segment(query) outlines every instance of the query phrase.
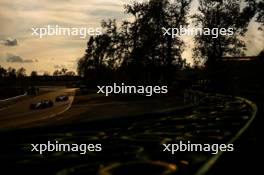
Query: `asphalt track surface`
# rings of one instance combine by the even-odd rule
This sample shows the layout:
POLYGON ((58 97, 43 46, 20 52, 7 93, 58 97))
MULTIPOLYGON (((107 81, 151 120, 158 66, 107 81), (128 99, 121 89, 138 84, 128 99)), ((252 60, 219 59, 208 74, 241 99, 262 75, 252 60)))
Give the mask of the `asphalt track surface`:
POLYGON ((39 121, 46 120, 53 118, 62 113, 68 110, 71 106, 74 99, 75 91, 77 89, 59 88, 50 88, 46 87, 42 89, 39 90, 43 91, 42 90, 48 91, 46 93, 29 98, 12 105, 4 108, 0 108, 0 129, 8 129, 15 128, 39 121), (50 108, 42 109, 38 109, 34 110, 30 109, 30 104, 38 102, 42 100, 51 100, 54 102, 54 106, 50 108), (69 96, 69 100, 64 102, 55 102, 55 98, 60 95, 67 95, 69 96))

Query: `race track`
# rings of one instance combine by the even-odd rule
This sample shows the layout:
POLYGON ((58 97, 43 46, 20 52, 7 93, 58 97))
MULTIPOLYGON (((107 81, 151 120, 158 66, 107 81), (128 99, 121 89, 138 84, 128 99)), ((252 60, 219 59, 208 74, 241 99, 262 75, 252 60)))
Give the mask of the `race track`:
POLYGON ((37 96, 32 96, 32 97, 5 108, 0 109, 0 129, 5 129, 14 128, 26 125, 31 123, 56 117, 58 115, 68 110, 71 106, 74 99, 75 91, 77 89, 59 88, 50 88, 46 87, 40 90, 42 90, 49 91, 45 93, 37 96), (51 100, 54 102, 54 106, 50 108, 44 109, 31 110, 30 108, 30 104, 38 102, 42 100, 51 100), (69 100, 64 102, 55 102, 55 98, 60 95, 67 95, 69 96, 69 100))

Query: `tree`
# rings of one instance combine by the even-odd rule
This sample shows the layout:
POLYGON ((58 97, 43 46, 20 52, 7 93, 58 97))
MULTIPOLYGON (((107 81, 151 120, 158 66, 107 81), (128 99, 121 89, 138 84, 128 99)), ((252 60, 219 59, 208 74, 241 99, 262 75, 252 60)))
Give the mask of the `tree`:
POLYGON ((59 70, 55 70, 53 74, 53 76, 58 76, 62 75, 62 72, 59 70))
POLYGON ((245 42, 240 39, 242 38, 247 30, 247 26, 254 14, 249 11, 244 10, 241 11, 242 6, 239 2, 231 0, 199 0, 198 14, 193 16, 195 25, 202 28, 204 33, 205 28, 209 28, 211 32, 215 28, 219 29, 224 28, 226 29, 231 28, 233 29, 233 35, 221 35, 219 34, 217 38, 213 35, 207 35, 203 34, 195 36, 195 42, 196 46, 194 49, 194 60, 197 62, 201 62, 206 63, 206 66, 214 68, 217 62, 224 56, 232 55, 235 56, 239 56, 243 55, 246 49, 245 42))
POLYGON ((149 2, 141 3, 136 2, 132 5, 126 6, 126 12, 134 16, 134 21, 131 25, 130 29, 132 42, 131 55, 127 61, 133 65, 138 68, 147 69, 151 75, 152 73, 154 79, 162 74, 167 80, 170 78, 174 68, 180 67, 182 59, 181 56, 183 49, 184 44, 180 37, 173 38, 168 35, 164 36, 162 28, 178 28, 181 26, 187 26, 187 21, 186 16, 188 12, 190 6, 191 0, 177 0, 172 3, 167 0, 150 0, 149 2))
POLYGON ((89 39, 85 55, 78 61, 78 74, 84 77, 91 77, 100 79, 111 72, 124 72, 132 81, 142 79, 152 81, 167 80, 171 79, 171 75, 175 69, 183 67, 181 55, 184 44, 180 37, 164 36, 162 28, 177 28, 187 25, 187 19, 186 17, 190 6, 191 0, 176 0, 172 2, 168 0, 151 0, 148 2, 143 2, 141 3, 135 2, 131 5, 125 5, 125 13, 133 16, 133 19, 129 21, 123 21, 120 28, 117 27, 115 20, 102 21, 103 34, 89 39))
POLYGON ((47 71, 46 70, 43 74, 44 77, 46 77, 50 76, 50 73, 47 71))
POLYGON ((7 75, 7 70, 1 66, 0 67, 0 78, 6 77, 7 75))
POLYGON ((66 74, 68 70, 67 68, 62 68, 61 70, 61 74, 63 75, 67 75, 66 74))
POLYGON ((116 67, 115 61, 117 60, 116 51, 118 47, 117 36, 117 30, 116 21, 114 20, 109 20, 107 21, 103 21, 101 25, 104 30, 103 34, 95 37, 90 37, 89 41, 87 43, 87 47, 85 55, 79 60, 78 65, 78 71, 79 75, 86 77, 92 74, 97 74, 96 78, 98 79, 102 78, 103 74, 103 70, 107 67, 112 68, 112 69, 116 67))
POLYGON ((18 69, 17 72, 17 77, 22 78, 26 76, 26 69, 22 67, 18 69))
POLYGON ((95 51, 94 44, 94 38, 92 35, 89 39, 89 41, 87 43, 87 48, 85 52, 85 54, 78 62, 78 73, 79 75, 84 77, 87 78, 87 77, 91 71, 95 71, 96 67, 95 69, 94 49, 95 51))
POLYGON ((68 71, 68 73, 67 71, 65 75, 68 76, 75 76, 75 72, 73 71, 68 71))
POLYGON ((32 71, 30 76, 33 77, 37 77, 38 75, 37 71, 32 71))
POLYGON ((15 79, 17 74, 16 71, 17 70, 11 67, 10 66, 7 70, 7 76, 12 79, 15 79))
POLYGON ((249 14, 250 13, 256 15, 256 22, 259 22, 262 26, 260 28, 261 30, 264 25, 264 3, 263 1, 255 0, 246 0, 246 4, 247 3, 245 8, 244 9, 245 14, 249 14))
POLYGON ((53 76, 74 76, 75 74, 76 73, 72 71, 68 71, 68 69, 64 68, 60 69, 62 70, 55 70, 53 74, 53 76))
POLYGON ((261 0, 258 4, 257 9, 257 22, 260 22, 263 26, 264 24, 264 2, 262 1, 261 3, 261 0))

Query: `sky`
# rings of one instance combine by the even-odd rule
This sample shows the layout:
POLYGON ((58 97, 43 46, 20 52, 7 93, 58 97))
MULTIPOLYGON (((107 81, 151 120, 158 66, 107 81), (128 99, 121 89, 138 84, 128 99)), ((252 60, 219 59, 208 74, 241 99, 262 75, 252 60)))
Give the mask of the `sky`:
MULTIPOLYGON (((69 70, 76 71, 78 59, 84 55, 88 38, 82 38, 74 36, 48 36, 41 39, 39 37, 32 35, 32 27, 44 27, 48 25, 57 25, 61 27, 92 28, 100 27, 100 22, 104 19, 114 18, 120 22, 130 17, 123 13, 124 11, 124 4, 130 3, 132 0, 11 0, 0 0, 0 65, 5 68, 12 67, 16 68, 25 67, 29 75, 31 71, 36 70, 40 75, 48 71, 51 75, 56 69, 65 68, 69 70)), ((245 54, 249 55, 257 55, 264 47, 264 32, 258 30, 258 24, 254 22, 250 22, 249 29, 244 39, 246 42, 248 50, 245 54)), ((192 37, 185 37, 186 47, 183 57, 192 63, 192 55, 191 48, 194 46, 192 37)), ((192 14, 197 7, 197 0, 194 0, 191 10, 192 14)))

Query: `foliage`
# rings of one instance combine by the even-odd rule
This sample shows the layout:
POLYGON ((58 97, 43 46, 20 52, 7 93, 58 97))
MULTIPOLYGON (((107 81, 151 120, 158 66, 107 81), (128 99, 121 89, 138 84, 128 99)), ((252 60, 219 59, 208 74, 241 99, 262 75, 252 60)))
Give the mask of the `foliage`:
POLYGON ((191 0, 176 0, 173 3, 167 0, 149 0, 151 1, 141 3, 135 2, 133 4, 125 6, 125 12, 133 17, 133 19, 129 21, 123 21, 118 28, 115 20, 102 21, 103 34, 95 37, 90 37, 84 57, 79 60, 78 65, 78 73, 83 77, 102 80, 108 72, 122 72, 132 80, 137 80, 141 79, 147 81, 169 81, 170 77, 174 70, 181 69, 183 64, 183 60, 180 55, 183 51, 184 43, 179 37, 173 38, 170 36, 163 36, 162 28, 185 26, 187 25, 187 20, 186 16, 190 6, 191 0))
POLYGON ((249 24, 250 20, 254 15, 252 11, 245 7, 244 10, 241 10, 242 4, 239 2, 231 0, 212 0, 199 0, 199 4, 198 13, 193 16, 194 22, 196 26, 203 28, 208 28, 211 30, 215 28, 221 29, 222 28, 228 29, 229 28, 233 29, 233 35, 219 35, 216 39, 211 35, 196 35, 195 38, 194 59, 196 63, 206 63, 207 66, 212 66, 224 56, 232 55, 233 56, 239 56, 243 55, 246 49, 245 42, 240 38, 246 33, 248 24, 249 24))

